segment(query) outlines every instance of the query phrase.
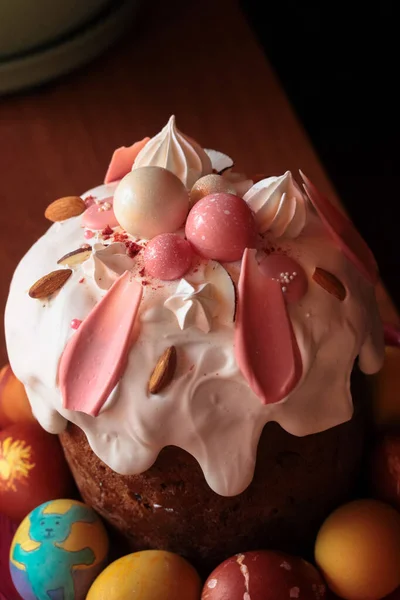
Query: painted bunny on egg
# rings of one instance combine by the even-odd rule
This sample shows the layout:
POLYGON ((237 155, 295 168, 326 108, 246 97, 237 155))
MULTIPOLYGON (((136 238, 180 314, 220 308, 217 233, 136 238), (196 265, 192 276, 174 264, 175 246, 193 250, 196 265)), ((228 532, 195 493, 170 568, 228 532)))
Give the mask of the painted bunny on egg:
POLYGON ((43 512, 46 506, 39 506, 31 513, 29 535, 32 540, 41 543, 39 547, 31 551, 24 550, 19 543, 14 546, 12 558, 25 566, 28 579, 37 600, 48 600, 53 597, 48 593, 63 590, 63 600, 75 600, 74 582, 72 572, 73 566, 84 565, 92 565, 96 558, 94 553, 89 547, 76 551, 65 550, 60 544, 69 538, 73 524, 79 522, 93 523, 96 517, 88 512, 84 506, 73 505, 65 514, 43 512))

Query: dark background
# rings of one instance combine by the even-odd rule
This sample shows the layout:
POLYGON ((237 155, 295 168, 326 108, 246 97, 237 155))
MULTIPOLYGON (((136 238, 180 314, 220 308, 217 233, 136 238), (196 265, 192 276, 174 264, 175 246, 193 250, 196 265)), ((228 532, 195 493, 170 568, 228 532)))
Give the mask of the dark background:
POLYGON ((399 51, 400 43, 400 24, 394 2, 367 3, 306 3, 294 0, 277 0, 271 3, 254 0, 242 0, 242 8, 283 85, 298 116, 302 122, 342 200, 354 221, 374 252, 380 266, 382 277, 397 306, 400 307, 400 287, 398 271, 400 265, 398 207, 400 200, 400 179, 398 166, 400 135, 398 112, 400 107, 398 87, 400 71, 399 51))

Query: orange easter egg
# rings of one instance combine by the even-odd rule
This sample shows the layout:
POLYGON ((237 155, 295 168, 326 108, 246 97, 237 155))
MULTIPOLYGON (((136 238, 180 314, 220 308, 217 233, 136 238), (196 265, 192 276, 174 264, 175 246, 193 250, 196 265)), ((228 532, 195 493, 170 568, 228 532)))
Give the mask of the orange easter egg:
POLYGON ((47 433, 36 423, 20 423, 7 428, 0 432, 0 511, 15 521, 19 521, 23 518, 34 508, 44 502, 58 498, 70 496, 74 489, 73 481, 60 444, 57 436, 47 433))
POLYGON ((6 427, 14 423, 21 422, 36 422, 32 413, 28 398, 23 385, 15 376, 9 364, 0 369, 0 428, 6 427))
POLYGON ((374 500, 358 500, 345 505, 333 512, 323 524, 318 534, 315 547, 315 556, 316 562, 330 588, 340 597, 349 600, 380 600, 400 586, 400 514, 387 504, 374 500))

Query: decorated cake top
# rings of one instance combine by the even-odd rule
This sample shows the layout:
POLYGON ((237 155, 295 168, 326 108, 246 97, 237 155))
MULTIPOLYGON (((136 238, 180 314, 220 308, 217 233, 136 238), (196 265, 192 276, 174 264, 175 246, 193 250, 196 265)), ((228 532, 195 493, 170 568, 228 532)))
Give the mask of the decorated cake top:
POLYGON ((349 220, 302 175, 304 193, 290 172, 254 182, 233 171, 233 161, 221 152, 205 150, 178 130, 173 116, 160 134, 115 151, 104 184, 81 196, 58 199, 47 208, 46 215, 54 224, 23 258, 15 272, 6 309, 6 335, 11 367, 25 385, 35 415, 46 430, 60 433, 69 420, 83 429, 94 452, 115 471, 124 474, 141 473, 152 465, 163 446, 175 445, 191 453, 198 461, 211 488, 221 495, 236 495, 252 481, 259 438, 266 422, 275 421, 292 435, 303 436, 330 428, 352 418, 350 377, 356 357, 363 372, 376 373, 383 361, 383 335, 375 298, 377 268, 372 254, 349 220))

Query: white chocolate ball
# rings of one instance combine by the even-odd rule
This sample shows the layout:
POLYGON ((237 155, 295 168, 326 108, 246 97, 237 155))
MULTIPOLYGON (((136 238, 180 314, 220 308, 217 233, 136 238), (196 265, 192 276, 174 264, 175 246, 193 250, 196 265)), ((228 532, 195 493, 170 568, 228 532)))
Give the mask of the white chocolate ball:
POLYGON ((188 192, 180 179, 171 172, 163 168, 155 166, 148 166, 136 169, 126 175, 120 182, 115 191, 113 206, 115 215, 120 225, 130 234, 141 238, 150 239, 162 233, 169 233, 174 232, 182 226, 187 215, 189 207, 188 192))

